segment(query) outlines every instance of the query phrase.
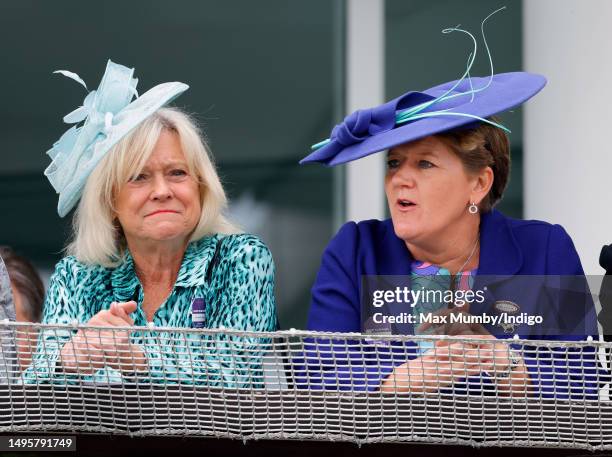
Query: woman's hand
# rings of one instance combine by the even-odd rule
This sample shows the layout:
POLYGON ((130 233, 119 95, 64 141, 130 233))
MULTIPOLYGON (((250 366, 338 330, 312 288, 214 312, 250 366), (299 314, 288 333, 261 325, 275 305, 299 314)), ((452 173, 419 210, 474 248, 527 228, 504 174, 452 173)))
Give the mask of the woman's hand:
MULTIPOLYGON (((451 385, 459 380, 485 373, 492 377, 502 393, 515 394, 525 394, 531 382, 524 363, 521 357, 511 357, 510 346, 489 333, 482 325, 462 322, 437 326, 430 323, 424 323, 416 330, 421 333, 433 327, 433 334, 443 334, 451 336, 460 336, 474 341, 467 342, 446 340, 436 342, 434 348, 426 352, 422 356, 396 367, 394 371, 382 384, 382 391, 400 391, 433 392, 451 385)), ((437 314, 467 313, 453 309, 446 309, 437 314)))
POLYGON ((117 331, 113 328, 131 326, 135 323, 128 315, 135 311, 137 304, 133 301, 120 303, 112 303, 110 309, 101 311, 94 316, 88 321, 87 325, 102 327, 109 327, 109 330, 80 329, 74 337, 63 346, 61 353, 61 361, 63 369, 68 372, 79 372, 85 374, 91 374, 107 365, 123 371, 134 371, 146 369, 146 359, 141 349, 130 342, 130 332, 126 330, 117 331))
POLYGON ((395 368, 393 373, 382 383, 381 390, 388 392, 396 391, 403 392, 435 392, 442 388, 447 387, 461 379, 476 375, 482 371, 479 350, 473 345, 462 342, 440 341, 435 342, 434 348, 427 351, 421 356, 411 360, 395 368))
MULTIPOLYGON (((461 336, 475 340, 472 346, 478 348, 482 372, 488 374, 496 384, 501 393, 512 394, 524 394, 528 392, 531 381, 525 364, 521 355, 511 349, 506 340, 501 340, 490 334, 483 325, 476 323, 470 323, 469 319, 460 319, 459 322, 434 327, 434 334, 442 334, 452 336, 461 336)), ((446 315, 451 313, 469 315, 466 310, 458 308, 444 309, 437 314, 446 315)), ((423 332, 434 324, 426 323, 419 327, 418 331, 423 332)))

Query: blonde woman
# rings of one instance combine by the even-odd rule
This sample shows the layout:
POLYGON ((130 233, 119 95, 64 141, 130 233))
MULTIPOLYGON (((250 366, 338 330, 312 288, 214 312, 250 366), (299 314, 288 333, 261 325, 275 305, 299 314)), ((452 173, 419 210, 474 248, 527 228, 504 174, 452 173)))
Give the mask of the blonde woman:
MULTIPOLYGON (((257 341, 244 338, 215 337, 215 341, 169 333, 156 338, 145 332, 112 331, 113 327, 135 326, 228 328, 257 331, 277 329, 274 295, 274 266, 268 248, 254 236, 239 233, 222 215, 227 199, 200 133, 190 117, 176 108, 162 107, 188 87, 180 82, 158 85, 129 104, 136 88, 131 69, 110 62, 98 90, 89 94, 82 108, 86 117, 82 128, 69 130, 48 154, 54 159, 46 174, 60 195, 58 211, 62 216, 81 198, 74 216, 74 235, 66 257, 58 263, 47 293, 42 321, 49 324, 70 324, 74 322, 110 328, 109 332, 45 330, 42 334, 34 364, 25 372, 28 381, 89 379, 114 382, 129 374, 165 382, 199 382, 236 387, 258 382, 257 341), (243 360, 230 357, 229 349, 244 356, 243 360)), ((62 73, 82 83, 74 73, 62 73)), ((64 120, 75 121, 74 111, 64 120)))

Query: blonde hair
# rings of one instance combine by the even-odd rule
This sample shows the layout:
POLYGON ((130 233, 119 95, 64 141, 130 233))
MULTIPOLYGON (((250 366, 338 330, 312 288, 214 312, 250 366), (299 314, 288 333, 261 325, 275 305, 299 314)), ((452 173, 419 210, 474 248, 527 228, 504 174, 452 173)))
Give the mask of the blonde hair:
POLYGON ((141 172, 152 153, 162 131, 167 130, 177 133, 190 174, 198 180, 200 189, 201 217, 192 234, 189 241, 194 241, 215 233, 227 234, 238 233, 238 229, 226 219, 223 213, 227 206, 227 199, 206 144, 198 127, 191 117, 177 108, 162 108, 157 111, 109 150, 89 177, 73 219, 73 239, 67 247, 67 253, 76 257, 80 262, 108 267, 115 267, 121 262, 127 248, 121 227, 114 217, 113 203, 116 191, 141 172))

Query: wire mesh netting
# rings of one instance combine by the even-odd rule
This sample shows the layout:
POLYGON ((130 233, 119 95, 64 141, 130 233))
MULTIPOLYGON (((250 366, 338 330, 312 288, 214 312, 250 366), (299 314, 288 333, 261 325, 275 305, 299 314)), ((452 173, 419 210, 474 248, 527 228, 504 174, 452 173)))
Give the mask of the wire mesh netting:
POLYGON ((296 331, 263 332, 137 327, 103 327, 6 323, 0 324, 1 349, 0 432, 43 431, 123 434, 133 436, 208 436, 247 439, 298 439, 366 442, 426 442, 483 446, 540 446, 612 449, 612 404, 601 393, 611 379, 598 357, 612 348, 612 344, 595 341, 497 339, 493 337, 384 336, 296 331))

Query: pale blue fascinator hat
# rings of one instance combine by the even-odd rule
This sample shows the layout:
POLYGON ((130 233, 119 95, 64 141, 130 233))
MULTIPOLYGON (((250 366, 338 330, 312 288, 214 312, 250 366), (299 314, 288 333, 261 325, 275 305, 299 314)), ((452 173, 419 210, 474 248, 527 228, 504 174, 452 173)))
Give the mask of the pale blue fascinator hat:
MULTIPOLYGON (((112 147, 157 110, 169 103, 190 87, 182 82, 169 82, 160 84, 139 96, 136 87, 139 79, 133 78, 134 70, 109 60, 98 89, 88 93, 84 100, 83 105, 65 116, 62 120, 69 124, 83 123, 80 127, 74 126, 65 132, 47 153, 53 161, 44 172, 51 184, 59 195, 58 213, 62 218, 74 207, 80 198, 87 179, 100 161, 112 147)), ((72 79, 87 88, 87 84, 76 74, 62 69, 55 72, 72 79)))

